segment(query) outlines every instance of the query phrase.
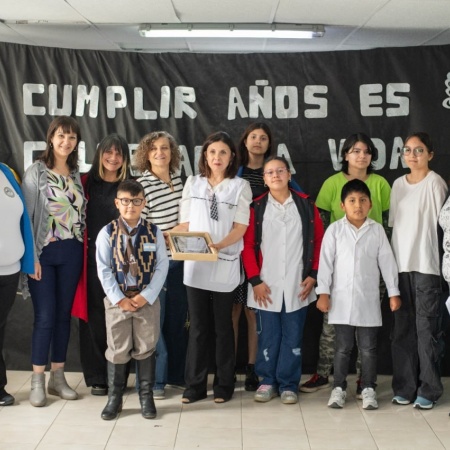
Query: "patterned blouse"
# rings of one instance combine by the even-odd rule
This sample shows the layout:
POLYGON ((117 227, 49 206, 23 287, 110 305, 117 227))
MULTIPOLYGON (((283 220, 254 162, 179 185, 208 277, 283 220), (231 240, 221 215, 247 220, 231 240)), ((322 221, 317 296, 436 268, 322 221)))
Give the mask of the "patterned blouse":
POLYGON ((82 242, 83 238, 81 231, 80 232, 81 224, 80 219, 83 202, 83 191, 82 186, 78 185, 71 176, 67 177, 56 173, 47 168, 47 193, 49 209, 49 214, 47 226, 48 230, 45 245, 53 241, 58 240, 71 239, 75 238, 82 242))

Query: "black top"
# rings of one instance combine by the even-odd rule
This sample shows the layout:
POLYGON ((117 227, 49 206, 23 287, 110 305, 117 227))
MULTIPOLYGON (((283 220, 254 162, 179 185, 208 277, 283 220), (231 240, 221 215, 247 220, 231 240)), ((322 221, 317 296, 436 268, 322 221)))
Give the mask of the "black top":
POLYGON ((113 220, 119 218, 119 212, 115 205, 114 200, 117 193, 117 188, 120 182, 107 182, 102 180, 96 181, 92 178, 90 178, 87 185, 86 194, 88 201, 86 211, 86 222, 88 237, 88 251, 90 256, 93 255, 95 259, 95 242, 98 234, 102 228, 113 220))
POLYGON ((263 168, 253 169, 247 167, 243 167, 243 171, 241 177, 249 182, 252 190, 253 199, 257 198, 264 193, 268 191, 268 188, 264 185, 263 176, 263 168))

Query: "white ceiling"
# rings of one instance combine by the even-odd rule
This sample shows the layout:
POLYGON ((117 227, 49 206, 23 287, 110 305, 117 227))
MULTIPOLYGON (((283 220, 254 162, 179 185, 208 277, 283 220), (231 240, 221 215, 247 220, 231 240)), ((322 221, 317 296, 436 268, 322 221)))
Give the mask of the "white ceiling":
POLYGON ((0 0, 0 42, 5 42, 52 47, 122 51, 167 52, 290 52, 356 50, 375 48, 450 44, 450 0, 127 0, 0 0), (137 29, 141 23, 192 23, 196 22, 247 23, 280 23, 325 24, 326 32, 325 37, 311 40, 260 39, 152 39, 140 37, 137 29))

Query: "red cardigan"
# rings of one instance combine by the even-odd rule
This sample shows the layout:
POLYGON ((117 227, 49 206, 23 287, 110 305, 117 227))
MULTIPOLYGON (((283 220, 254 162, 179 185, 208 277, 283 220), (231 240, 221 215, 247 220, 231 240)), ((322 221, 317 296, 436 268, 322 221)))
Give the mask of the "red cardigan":
MULTIPOLYGON (((71 316, 84 320, 86 323, 88 320, 87 297, 87 261, 88 235, 86 227, 84 231, 83 252, 83 264, 81 273, 80 277, 75 294, 71 312, 71 316)), ((88 194, 86 190, 86 186, 88 178, 88 174, 84 174, 81 178, 86 200, 90 200, 88 194)))
MULTIPOLYGON (((293 198, 301 217, 303 230, 303 271, 302 278, 305 279, 308 275, 317 280, 317 274, 319 262, 320 249, 324 233, 323 224, 317 208, 312 200, 305 194, 291 190, 293 198)), ((262 234, 263 218, 268 198, 268 192, 254 200, 250 212, 250 222, 244 237, 244 249, 242 253, 243 262, 247 277, 249 282, 254 286, 261 283, 260 275, 263 259, 260 249, 262 234)))

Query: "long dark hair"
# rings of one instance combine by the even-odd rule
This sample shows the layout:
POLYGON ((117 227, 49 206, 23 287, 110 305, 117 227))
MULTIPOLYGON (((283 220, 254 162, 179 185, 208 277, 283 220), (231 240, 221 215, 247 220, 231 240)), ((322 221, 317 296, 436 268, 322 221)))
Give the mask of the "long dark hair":
POLYGON ((229 165, 226 169, 225 174, 225 178, 233 178, 236 176, 238 169, 238 159, 236 156, 236 149, 232 139, 229 134, 223 131, 219 131, 208 136, 206 140, 203 144, 201 152, 201 156, 199 160, 199 174, 208 178, 211 174, 211 170, 208 165, 206 159, 206 152, 208 147, 215 142, 222 142, 230 148, 231 152, 231 159, 229 165))
POLYGON ((80 128, 77 121, 73 118, 69 116, 59 116, 50 123, 47 133, 46 142, 46 148, 43 154, 38 159, 44 162, 49 169, 53 169, 55 165, 55 159, 53 146, 51 141, 58 129, 61 128, 64 133, 75 133, 77 136, 77 143, 74 149, 68 157, 67 162, 70 171, 75 171, 78 167, 78 146, 81 139, 81 135, 80 128))
POLYGON ((97 148, 89 174, 89 179, 91 178, 96 181, 100 181, 104 179, 104 174, 102 162, 102 157, 105 152, 114 146, 123 158, 123 162, 122 166, 118 171, 118 181, 122 181, 129 178, 130 153, 127 141, 120 135, 116 133, 113 133, 102 139, 97 148))
POLYGON ((367 135, 363 133, 356 133, 347 137, 344 143, 341 151, 342 163, 342 172, 348 175, 348 161, 345 160, 345 156, 354 145, 358 142, 362 142, 367 145, 369 153, 371 156, 371 162, 367 169, 367 174, 371 173, 374 169, 374 162, 378 157, 378 151, 371 139, 367 135))
POLYGON ((272 143, 273 139, 271 129, 266 123, 262 122, 254 122, 249 125, 245 130, 239 141, 238 146, 239 164, 244 167, 248 165, 249 160, 248 151, 245 142, 251 132, 258 129, 262 129, 267 135, 269 139, 269 145, 267 150, 264 155, 264 159, 267 159, 272 153, 272 143))

